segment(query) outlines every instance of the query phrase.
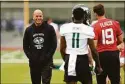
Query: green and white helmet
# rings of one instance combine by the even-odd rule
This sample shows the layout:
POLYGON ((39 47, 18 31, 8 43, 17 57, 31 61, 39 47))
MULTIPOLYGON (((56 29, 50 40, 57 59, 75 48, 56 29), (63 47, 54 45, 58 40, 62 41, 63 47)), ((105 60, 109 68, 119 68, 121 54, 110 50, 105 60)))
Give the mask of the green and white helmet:
MULTIPOLYGON (((83 23, 89 25, 90 25, 91 19, 91 13, 89 8, 83 4, 79 4, 75 5, 72 9, 72 14, 74 10, 75 9, 80 8, 84 10, 82 11, 86 11, 85 12, 83 20, 83 23)), ((73 18, 73 13, 72 16, 73 18)))

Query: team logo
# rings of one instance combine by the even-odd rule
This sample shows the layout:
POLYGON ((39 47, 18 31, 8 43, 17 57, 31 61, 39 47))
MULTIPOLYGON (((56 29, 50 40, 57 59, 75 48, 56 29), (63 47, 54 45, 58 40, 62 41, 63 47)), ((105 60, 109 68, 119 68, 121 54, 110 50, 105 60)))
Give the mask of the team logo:
POLYGON ((35 44, 40 44, 44 42, 44 39, 41 37, 35 37, 37 38, 33 38, 35 39, 33 40, 35 44))

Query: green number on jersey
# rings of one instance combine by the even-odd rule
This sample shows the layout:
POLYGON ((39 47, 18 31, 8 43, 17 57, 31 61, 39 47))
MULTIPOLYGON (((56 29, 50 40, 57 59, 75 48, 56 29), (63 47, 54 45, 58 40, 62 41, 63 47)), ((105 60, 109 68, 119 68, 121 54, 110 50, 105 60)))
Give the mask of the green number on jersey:
POLYGON ((72 38, 72 48, 79 48, 79 33, 73 33, 72 38))

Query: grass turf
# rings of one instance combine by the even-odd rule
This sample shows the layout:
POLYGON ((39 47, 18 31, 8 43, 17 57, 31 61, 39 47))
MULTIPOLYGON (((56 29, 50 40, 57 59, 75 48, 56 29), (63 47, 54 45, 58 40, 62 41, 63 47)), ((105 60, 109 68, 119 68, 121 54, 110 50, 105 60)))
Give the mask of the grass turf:
MULTIPOLYGON (((26 63, 1 63, 1 82, 0 84, 31 84, 29 69, 29 65, 26 63)), ((51 84, 64 84, 63 79, 63 73, 65 72, 57 70, 53 70, 52 81, 51 79, 51 84)), ((17 59, 20 59, 24 57, 24 53, 22 51, 17 53, 18 54, 13 54, 10 52, 12 51, 1 51, 1 59, 4 55, 5 56, 4 54, 10 53, 12 54, 5 55, 8 57, 8 59, 12 57, 10 57, 11 55, 15 57, 20 57, 17 59)), ((61 59, 61 56, 59 52, 55 52, 54 57, 54 59, 61 59)), ((122 84, 125 84, 124 80, 125 74, 124 76, 124 72, 122 68, 121 70, 122 84)), ((96 84, 96 80, 94 75, 93 78, 93 84, 96 84)))
MULTIPOLYGON (((1 82, 0 84, 31 84, 30 76, 29 71, 29 65, 26 63, 2 63, 1 66, 1 82)), ((63 71, 55 70, 54 68, 51 82, 51 84, 64 84, 63 79, 63 71)), ((124 84, 124 72, 121 68, 122 82, 122 84, 124 84)), ((96 84, 96 80, 94 75, 93 78, 93 84, 96 84)))
MULTIPOLYGON (((1 84, 9 84, 7 83, 11 84, 9 83, 14 84, 29 84, 30 83, 31 84, 30 76, 29 69, 29 65, 26 63, 2 63, 1 66, 1 84)), ((55 70, 53 70, 53 74, 51 84, 57 84, 55 83, 60 84, 64 83, 63 80, 63 71, 55 70)))

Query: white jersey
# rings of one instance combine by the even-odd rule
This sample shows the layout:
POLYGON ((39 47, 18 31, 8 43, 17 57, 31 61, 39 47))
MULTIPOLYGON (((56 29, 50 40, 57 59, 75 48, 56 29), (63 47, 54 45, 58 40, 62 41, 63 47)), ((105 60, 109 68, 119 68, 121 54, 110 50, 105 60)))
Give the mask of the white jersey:
POLYGON ((69 23, 65 24, 60 27, 60 32, 61 36, 64 36, 66 40, 66 47, 67 45, 66 49, 66 53, 69 54, 74 54, 72 53, 79 55, 89 54, 88 53, 88 46, 87 42, 88 38, 93 39, 95 35, 92 27, 82 24, 77 24, 70 22, 72 23, 69 23))

